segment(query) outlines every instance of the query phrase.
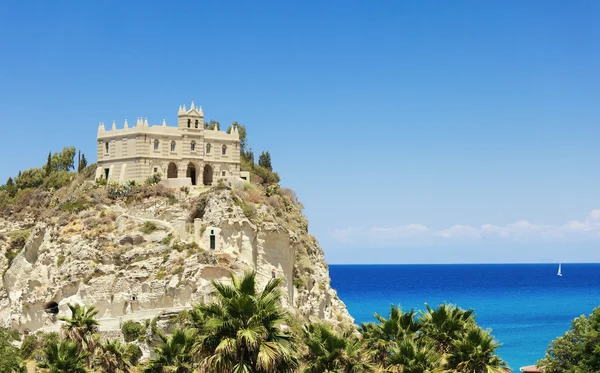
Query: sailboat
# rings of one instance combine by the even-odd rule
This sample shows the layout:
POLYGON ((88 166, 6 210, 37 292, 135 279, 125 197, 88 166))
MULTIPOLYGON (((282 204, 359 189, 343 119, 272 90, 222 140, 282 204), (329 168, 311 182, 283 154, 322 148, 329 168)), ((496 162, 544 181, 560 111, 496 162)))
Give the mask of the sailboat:
POLYGON ((562 276, 561 266, 560 262, 559 264, 557 276, 562 276))

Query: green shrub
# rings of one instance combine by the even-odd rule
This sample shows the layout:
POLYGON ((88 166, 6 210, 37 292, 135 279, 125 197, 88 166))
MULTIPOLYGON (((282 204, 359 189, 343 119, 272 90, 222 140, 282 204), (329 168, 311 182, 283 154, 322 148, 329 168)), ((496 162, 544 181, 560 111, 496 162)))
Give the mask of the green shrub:
POLYGON ((153 185, 157 184, 161 181, 161 177, 160 173, 157 173, 152 175, 145 180, 145 184, 148 185, 153 185))
POLYGON ((77 213, 88 209, 94 205, 90 202, 89 202, 77 200, 75 201, 67 201, 60 205, 60 209, 66 211, 73 213, 77 213))
POLYGON ((55 190, 59 189, 68 184, 72 181, 74 174, 67 171, 58 171, 52 173, 46 177, 43 183, 43 188, 50 190, 55 190))
POLYGON ((305 286, 303 280, 299 278, 296 278, 293 283, 294 283, 294 285, 297 289, 301 289, 305 288, 305 286))
POLYGON ((125 348, 126 352, 130 357, 130 361, 131 365, 136 366, 138 365, 139 361, 142 356, 142 352, 140 348, 137 345, 129 343, 130 344, 127 344, 125 348))
POLYGON ((257 176, 261 179, 260 183, 264 185, 275 184, 279 183, 280 179, 279 175, 277 173, 270 170, 264 167, 259 166, 255 165, 253 169, 253 174, 257 176))
POLYGON ((64 262, 66 258, 65 257, 64 255, 60 254, 59 255, 57 259, 57 266, 61 266, 64 262))
POLYGON ((155 231, 159 229, 157 225, 153 222, 149 221, 145 221, 141 229, 141 231, 145 234, 150 234, 155 231))
POLYGON ((80 175, 82 175, 84 179, 89 180, 93 179, 94 178, 96 173, 97 165, 96 163, 93 164, 88 166, 81 170, 80 175))
POLYGON ((139 339, 143 339, 145 335, 146 330, 145 326, 137 322, 129 320, 122 324, 121 329, 124 336, 125 342, 131 342, 139 339))
POLYGON ((16 230, 9 233, 10 242, 9 246, 10 250, 18 251, 22 250, 26 243, 31 233, 31 229, 25 229, 23 230, 16 230))
POLYGON ((101 177, 96 179, 95 182, 96 186, 106 186, 108 182, 107 183, 107 178, 106 180, 103 176, 101 177))
POLYGON ((46 176, 46 172, 41 168, 32 168, 22 172, 15 180, 15 183, 18 189, 36 188, 42 185, 46 176))
POLYGON ((33 354, 36 350, 38 346, 38 340, 36 336, 34 335, 29 335, 24 338, 20 348, 20 352, 21 358, 25 359, 29 359, 33 354))
POLYGON ((173 238, 173 236, 171 233, 169 234, 164 238, 163 239, 161 242, 162 244, 169 245, 171 242, 173 238))

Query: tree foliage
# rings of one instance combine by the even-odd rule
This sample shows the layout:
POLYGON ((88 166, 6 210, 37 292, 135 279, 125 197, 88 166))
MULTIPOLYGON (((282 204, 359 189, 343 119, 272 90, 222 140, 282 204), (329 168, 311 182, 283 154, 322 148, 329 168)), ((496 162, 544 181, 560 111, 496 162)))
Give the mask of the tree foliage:
POLYGON ((271 157, 269 152, 267 150, 266 152, 262 152, 260 156, 259 157, 258 164, 259 166, 267 169, 270 171, 272 171, 271 157))
POLYGON ((20 357, 19 350, 10 343, 12 339, 7 331, 3 330, 0 330, 0 372, 15 373, 24 371, 21 362, 20 357))
POLYGON ((209 122, 205 122, 204 125, 205 129, 212 130, 214 130, 216 126, 217 131, 218 130, 220 130, 220 122, 211 119, 209 122))
POLYGON ((74 168, 74 159, 76 152, 76 148, 72 146, 70 147, 65 147, 61 152, 53 154, 51 160, 51 172, 58 171, 69 171, 74 168))
POLYGON ((548 349, 544 358, 538 362, 538 366, 545 367, 544 373, 573 373, 596 372, 600 371, 600 307, 596 307, 588 317, 583 315, 573 320, 570 329, 563 335, 552 341, 548 349))

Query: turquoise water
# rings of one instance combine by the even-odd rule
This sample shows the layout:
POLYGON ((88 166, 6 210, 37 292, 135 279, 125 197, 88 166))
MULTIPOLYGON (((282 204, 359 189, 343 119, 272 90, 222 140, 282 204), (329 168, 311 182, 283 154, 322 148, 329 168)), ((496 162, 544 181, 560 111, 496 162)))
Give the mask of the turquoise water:
POLYGON ((463 308, 474 308, 479 326, 492 329, 492 334, 503 344, 497 352, 515 370, 524 365, 534 364, 542 357, 551 340, 564 333, 568 329, 573 318, 589 313, 600 304, 600 264, 562 264, 563 277, 557 276, 558 264, 497 265, 329 265, 332 284, 357 322, 374 321, 373 311, 387 316, 390 304, 399 304, 405 309, 423 309, 425 301, 433 306, 444 302, 453 303, 463 308))

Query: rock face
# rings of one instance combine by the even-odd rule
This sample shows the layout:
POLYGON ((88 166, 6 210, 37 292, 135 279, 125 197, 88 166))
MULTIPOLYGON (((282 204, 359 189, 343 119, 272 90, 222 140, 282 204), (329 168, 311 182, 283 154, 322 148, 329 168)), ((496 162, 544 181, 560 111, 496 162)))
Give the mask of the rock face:
POLYGON ((211 280, 230 281, 230 273, 238 275, 250 270, 255 270, 261 287, 272 277, 272 271, 283 280, 282 292, 284 305, 298 318, 314 321, 320 320, 336 324, 349 324, 353 322, 344 305, 330 285, 329 273, 321 249, 314 238, 308 234, 306 218, 301 214, 301 207, 294 196, 279 192, 266 198, 256 187, 246 185, 238 189, 212 189, 195 198, 180 196, 178 201, 168 201, 154 197, 130 205, 120 202, 93 206, 70 215, 69 219, 49 218, 33 221, 11 221, 0 218, 0 268, 3 274, 0 292, 0 326, 33 330, 55 324, 57 315, 50 312, 58 309, 58 316, 66 315, 68 302, 95 306, 99 311, 98 318, 124 318, 143 319, 157 310, 172 310, 207 301, 214 295, 211 280), (11 232, 24 228, 32 230, 24 246, 17 253, 12 249, 11 232))

